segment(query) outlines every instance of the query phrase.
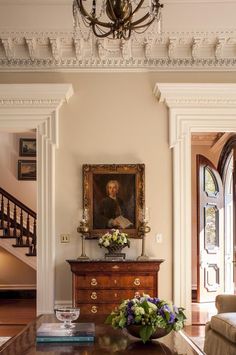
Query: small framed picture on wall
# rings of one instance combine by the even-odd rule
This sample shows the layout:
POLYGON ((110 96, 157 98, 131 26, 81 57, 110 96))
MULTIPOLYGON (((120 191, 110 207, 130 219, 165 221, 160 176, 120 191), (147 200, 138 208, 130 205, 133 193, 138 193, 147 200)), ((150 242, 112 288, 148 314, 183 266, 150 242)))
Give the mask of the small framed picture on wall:
POLYGON ((20 156, 31 157, 36 157, 36 139, 34 138, 20 138, 19 154, 20 156))
POLYGON ((35 181, 36 179, 36 171, 37 173, 36 166, 36 160, 18 160, 18 180, 22 180, 35 181))

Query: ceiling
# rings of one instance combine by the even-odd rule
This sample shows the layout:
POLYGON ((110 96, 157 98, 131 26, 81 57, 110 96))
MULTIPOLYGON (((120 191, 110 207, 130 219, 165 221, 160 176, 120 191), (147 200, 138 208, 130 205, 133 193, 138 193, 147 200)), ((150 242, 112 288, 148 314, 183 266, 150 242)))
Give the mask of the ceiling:
POLYGON ((0 0, 0 70, 49 70, 53 69, 62 70, 110 69, 118 70, 122 69, 139 70, 205 70, 209 71, 220 70, 236 70, 236 29, 235 22, 236 0, 224 0, 218 1, 208 0, 163 0, 164 8, 162 14, 162 31, 161 36, 154 30, 132 38, 128 41, 89 38, 83 34, 73 38, 72 0, 0 0))

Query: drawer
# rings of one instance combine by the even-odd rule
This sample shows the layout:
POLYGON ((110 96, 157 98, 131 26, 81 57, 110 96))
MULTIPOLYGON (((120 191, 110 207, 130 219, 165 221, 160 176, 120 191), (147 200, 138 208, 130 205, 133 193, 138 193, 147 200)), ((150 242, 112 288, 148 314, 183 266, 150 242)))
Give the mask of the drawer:
POLYGON ((118 288, 134 288, 141 289, 139 288, 146 289, 154 289, 154 277, 151 275, 142 276, 136 275, 119 275, 89 276, 76 276, 75 281, 75 286, 76 290, 81 289, 95 289, 118 288))
POLYGON ((68 260, 71 266, 71 271, 78 275, 85 273, 95 273, 97 272, 101 274, 106 272, 111 273, 127 273, 134 272, 140 274, 144 274, 146 273, 156 275, 159 270, 160 265, 164 260, 148 261, 119 261, 115 262, 111 261, 110 262, 106 261, 88 261, 68 260))
MULTIPOLYGON (((131 289, 127 290, 77 290, 76 293, 76 302, 82 303, 88 303, 88 302, 93 304, 100 303, 110 303, 119 302, 119 303, 128 298, 134 298, 137 291, 136 289, 131 289)), ((139 293, 142 297, 143 293, 148 294, 152 297, 154 296, 154 293, 152 289, 139 289, 138 293, 139 293)))
POLYGON ((79 308, 80 308, 80 314, 83 315, 89 315, 87 314, 94 315, 107 315, 111 313, 114 310, 118 308, 119 304, 114 304, 116 303, 110 304, 98 304, 100 303, 94 304, 82 304, 78 302, 74 305, 79 308))

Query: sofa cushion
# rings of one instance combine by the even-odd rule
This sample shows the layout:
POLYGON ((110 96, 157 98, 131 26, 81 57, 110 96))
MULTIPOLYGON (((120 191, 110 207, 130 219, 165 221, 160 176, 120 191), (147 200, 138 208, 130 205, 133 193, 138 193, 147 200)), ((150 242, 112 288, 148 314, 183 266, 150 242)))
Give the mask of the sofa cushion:
POLYGON ((236 312, 232 312, 234 313, 223 313, 212 316, 211 321, 211 328, 229 340, 234 343, 236 343, 236 312))

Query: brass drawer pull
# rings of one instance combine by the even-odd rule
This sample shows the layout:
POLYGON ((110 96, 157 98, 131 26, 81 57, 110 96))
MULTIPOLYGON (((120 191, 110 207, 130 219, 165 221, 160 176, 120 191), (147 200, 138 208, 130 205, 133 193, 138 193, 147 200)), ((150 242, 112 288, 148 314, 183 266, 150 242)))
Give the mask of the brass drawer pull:
POLYGON ((91 279, 91 284, 92 286, 96 286, 98 284, 96 279, 94 278, 91 279))
POLYGON ((114 283, 117 284, 117 280, 115 278, 114 283))
POLYGON ((139 278, 136 278, 134 281, 134 285, 137 286, 139 286, 141 283, 139 278))
POLYGON ((96 292, 92 292, 90 297, 92 298, 90 299, 96 300, 97 298, 97 293, 96 292))
POLYGON ((95 313, 93 314, 97 313, 98 309, 97 311, 97 306, 92 306, 91 311, 91 313, 95 313))
POLYGON ((114 297, 117 298, 117 293, 116 294, 115 292, 114 297))

